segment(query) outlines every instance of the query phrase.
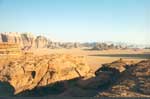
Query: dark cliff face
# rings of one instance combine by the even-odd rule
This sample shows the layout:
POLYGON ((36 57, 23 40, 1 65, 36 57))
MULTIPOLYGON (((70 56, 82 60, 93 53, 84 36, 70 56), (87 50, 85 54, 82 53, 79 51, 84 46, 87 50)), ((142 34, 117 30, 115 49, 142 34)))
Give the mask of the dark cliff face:
POLYGON ((42 36, 37 36, 37 37, 33 35, 31 34, 33 33, 21 33, 23 34, 19 33, 14 33, 11 32, 7 33, 0 33, 0 42, 3 43, 3 42, 14 43, 19 44, 21 48, 27 47, 36 48, 43 48, 47 47, 48 41, 48 39, 42 36))

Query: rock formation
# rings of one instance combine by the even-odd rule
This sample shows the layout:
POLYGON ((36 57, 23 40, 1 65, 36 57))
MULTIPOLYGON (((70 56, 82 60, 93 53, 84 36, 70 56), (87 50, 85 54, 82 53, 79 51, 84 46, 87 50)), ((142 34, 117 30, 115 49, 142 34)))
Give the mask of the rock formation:
POLYGON ((0 87, 0 93, 4 91, 6 92, 5 95, 10 96, 15 94, 23 96, 60 96, 72 96, 77 97, 82 96, 108 97, 150 97, 150 69, 149 71, 150 65, 150 60, 145 60, 138 63, 130 64, 122 59, 115 61, 111 63, 103 64, 101 68, 98 69, 95 73, 95 75, 91 73, 89 66, 87 65, 83 56, 75 56, 60 54, 54 54, 42 56, 35 56, 31 53, 25 53, 24 56, 14 60, 9 61, 0 67, 0 85, 5 85, 6 87, 0 87), (11 90, 7 90, 6 88, 11 88, 11 90), (53 94, 55 90, 57 93, 53 94))
POLYGON ((51 41, 47 38, 43 36, 35 36, 31 33, 26 33, 10 32, 6 32, 4 33, 0 33, 0 42, 3 43, 3 42, 19 44, 21 48, 26 50, 33 48, 49 48, 53 49, 64 48, 68 49, 75 48, 80 48, 85 47, 89 49, 90 48, 92 50, 100 50, 117 49, 123 49, 128 47, 122 47, 121 45, 117 45, 104 43, 96 42, 94 43, 90 42, 92 43, 87 43, 71 42, 59 42, 51 41))
POLYGON ((20 46, 23 50, 27 50, 33 48, 49 48, 53 49, 58 48, 65 48, 69 49, 72 48, 76 48, 80 47, 80 44, 76 42, 75 43, 71 42, 63 42, 65 43, 57 42, 53 42, 47 39, 46 37, 42 36, 35 36, 31 33, 16 33, 18 32, 14 33, 10 32, 9 33, 5 32, 6 33, 0 33, 0 42, 2 43, 6 42, 8 43, 12 43, 20 45, 20 46))
POLYGON ((13 43, 20 44, 20 46, 23 46, 22 42, 23 44, 21 37, 22 36, 18 33, 13 33, 9 32, 11 33, 1 33, 0 36, 1 40, 0 41, 9 43, 13 43))
POLYGON ((2 66, 0 72, 0 81, 3 82, 7 82, 14 87, 15 93, 16 94, 26 90, 30 90, 36 87, 36 88, 39 87, 44 86, 60 81, 67 80, 84 76, 86 76, 90 70, 89 66, 86 63, 84 59, 84 57, 77 57, 69 55, 57 54, 53 54, 49 56, 38 56, 29 55, 31 56, 26 55, 23 57, 16 59, 14 60, 16 61, 10 61, 9 63, 2 66))
POLYGON ((33 35, 31 34, 33 33, 24 33, 20 34, 21 36, 20 40, 21 39, 20 45, 21 43, 22 47, 28 47, 26 46, 31 47, 35 47, 35 42, 36 44, 35 39, 37 38, 33 35))
POLYGON ((47 48, 48 44, 48 39, 45 37, 41 36, 37 36, 35 41, 36 45, 36 48, 47 48))
POLYGON ((96 71, 95 74, 97 75, 100 73, 98 72, 105 71, 114 71, 115 73, 115 71, 119 73, 120 73, 126 70, 126 68, 128 64, 128 63, 124 61, 121 59, 118 60, 111 63, 103 64, 101 68, 96 71))
POLYGON ((115 84, 111 85, 113 86, 108 89, 108 90, 98 94, 97 97, 105 97, 103 96, 110 97, 150 97, 150 60, 144 60, 146 61, 142 61, 132 66, 128 67, 128 69, 123 72, 120 77, 115 84))
POLYGON ((94 45, 91 50, 103 50, 114 49, 118 49, 119 47, 114 45, 114 44, 101 43, 94 43, 96 44, 92 44, 94 45))
POLYGON ((47 47, 48 42, 49 42, 45 37, 41 36, 36 36, 38 37, 35 36, 31 33, 11 33, 13 32, 7 33, 8 32, 4 33, 1 33, 0 36, 0 42, 4 43, 2 42, 12 43, 20 45, 21 48, 27 48, 25 47, 36 48, 42 48, 45 47, 43 48, 47 47))
POLYGON ((3 55, 20 55, 21 53, 21 48, 19 48, 18 44, 4 43, 0 43, 0 54, 3 55))
POLYGON ((94 76, 90 78, 84 78, 78 82, 78 84, 80 87, 87 88, 99 88, 101 85, 101 87, 106 85, 107 84, 114 83, 119 76, 120 76, 121 72, 125 71, 126 69, 127 63, 122 60, 118 60, 111 63, 105 64, 103 64, 101 68, 100 68, 95 72, 95 76, 94 76))
POLYGON ((118 61, 113 62, 106 65, 105 63, 101 68, 96 71, 95 76, 88 78, 84 78, 80 80, 77 81, 77 86, 73 86, 75 87, 69 89, 60 95, 61 96, 84 96, 107 97, 150 97, 150 74, 150 69, 149 71, 150 65, 150 60, 147 60, 139 62, 140 63, 130 65, 126 63, 126 62, 122 60, 118 60, 118 61), (77 90, 74 90, 75 89, 77 90), (95 94, 97 95, 94 95, 95 94))

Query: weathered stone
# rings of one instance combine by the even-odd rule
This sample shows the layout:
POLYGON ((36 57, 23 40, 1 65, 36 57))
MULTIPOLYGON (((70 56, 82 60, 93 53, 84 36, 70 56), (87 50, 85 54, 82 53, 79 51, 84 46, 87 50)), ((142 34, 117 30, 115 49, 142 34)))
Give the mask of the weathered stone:
POLYGON ((4 67, 0 72, 0 81, 4 81, 10 83, 14 88, 15 95, 26 90, 31 90, 36 87, 36 88, 44 86, 57 82, 71 79, 76 78, 82 76, 86 76, 90 70, 90 68, 86 65, 82 59, 69 55, 57 54, 51 54, 53 55, 45 56, 36 56, 24 57, 16 59, 14 63, 14 61, 11 61, 6 65, 4 67), (79 59, 79 61, 77 60, 79 59))
POLYGON ((32 48, 46 48, 48 44, 49 41, 44 37, 42 36, 37 36, 37 37, 33 35, 31 34, 33 33, 16 33, 18 32, 14 33, 10 32, 9 33, 5 32, 7 33, 0 33, 0 42, 3 43, 5 42, 10 43, 17 44, 24 50, 28 50, 32 48))
POLYGON ((123 72, 120 77, 114 85, 106 91, 103 92, 98 94, 97 96, 99 97, 103 96, 114 97, 150 97, 150 75, 149 71, 150 73, 149 67, 150 69, 150 60, 144 60, 146 61, 142 61, 132 66, 128 67, 128 69, 123 72))

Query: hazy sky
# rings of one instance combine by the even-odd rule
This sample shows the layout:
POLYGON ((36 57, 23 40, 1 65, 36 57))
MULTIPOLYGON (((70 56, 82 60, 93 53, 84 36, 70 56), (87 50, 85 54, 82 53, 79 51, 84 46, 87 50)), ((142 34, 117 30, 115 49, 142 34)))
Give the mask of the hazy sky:
POLYGON ((150 0, 0 0, 0 32, 32 32, 35 34, 40 34, 45 35, 53 40, 66 41, 118 41, 135 43, 144 44, 150 44, 150 0))

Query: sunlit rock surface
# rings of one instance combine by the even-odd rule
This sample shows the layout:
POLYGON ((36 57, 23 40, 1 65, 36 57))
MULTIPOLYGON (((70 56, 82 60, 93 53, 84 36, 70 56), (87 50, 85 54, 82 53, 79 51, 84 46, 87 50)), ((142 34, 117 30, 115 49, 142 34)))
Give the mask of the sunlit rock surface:
POLYGON ((14 61, 10 61, 9 63, 2 66, 0 67, 2 68, 0 71, 0 81, 4 82, 8 82, 13 86, 15 90, 15 94, 19 93, 25 90, 30 90, 36 87, 46 86, 46 85, 60 81, 67 80, 79 77, 86 76, 90 70, 89 66, 86 63, 84 57, 77 57, 69 55, 57 54, 51 54, 53 55, 41 56, 37 56, 29 55, 31 56, 26 55, 23 57, 19 58, 14 61))

